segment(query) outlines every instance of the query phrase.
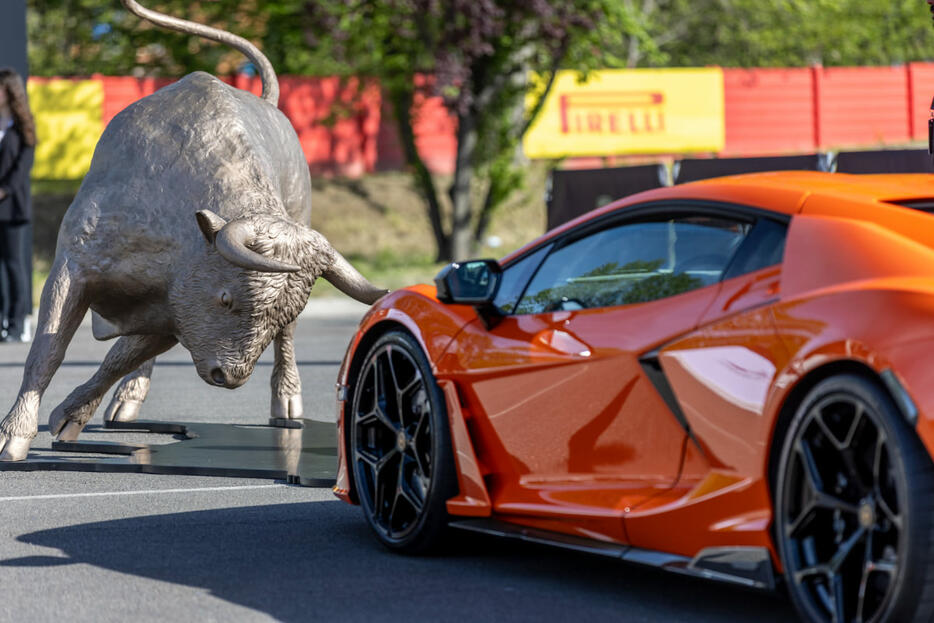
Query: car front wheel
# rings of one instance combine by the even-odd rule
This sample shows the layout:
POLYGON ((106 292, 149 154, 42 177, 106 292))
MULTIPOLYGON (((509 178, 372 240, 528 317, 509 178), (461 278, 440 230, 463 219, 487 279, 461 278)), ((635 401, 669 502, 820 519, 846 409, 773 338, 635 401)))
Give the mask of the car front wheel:
POLYGON ((368 351, 354 383, 349 432, 349 445, 358 497, 368 523, 379 540, 390 549, 408 553, 420 553, 433 549, 442 542, 447 523, 446 500, 456 494, 456 480, 450 446, 449 429, 443 396, 432 374, 429 363, 418 343, 408 333, 393 330, 379 338, 368 351))
POLYGON ((812 388, 795 415, 783 444, 776 489, 775 520, 776 539, 790 595, 803 619, 816 622, 892 622, 929 621, 934 611, 934 477, 930 457, 887 393, 876 383, 862 376, 846 374, 826 379, 812 388))

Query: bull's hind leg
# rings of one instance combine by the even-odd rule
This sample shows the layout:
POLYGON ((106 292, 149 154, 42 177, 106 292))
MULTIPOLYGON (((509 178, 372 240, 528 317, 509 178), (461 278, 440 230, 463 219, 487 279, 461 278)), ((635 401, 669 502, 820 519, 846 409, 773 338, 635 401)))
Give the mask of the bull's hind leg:
POLYGON ((115 390, 113 397, 104 414, 104 421, 131 422, 138 418, 141 406, 149 391, 152 372, 155 358, 146 361, 138 368, 123 378, 115 390))
POLYGON ((53 410, 49 420, 50 432, 61 440, 74 441, 95 412, 107 390, 121 377, 135 370, 144 363, 169 349, 178 342, 174 336, 143 335, 121 337, 111 348, 100 367, 91 379, 71 392, 65 400, 53 410))
POLYGON ((294 337, 295 321, 284 327, 276 337, 274 341, 274 365, 271 380, 271 409, 270 414, 272 418, 296 419, 303 416, 303 408, 301 394, 301 383, 295 357, 293 335, 294 337))
POLYGON ((84 295, 83 282, 69 269, 67 261, 60 259, 55 262, 42 292, 36 333, 25 364, 22 384, 12 409, 0 424, 0 461, 18 461, 26 458, 31 441, 35 437, 38 427, 38 410, 42 396, 54 374, 62 362, 68 345, 87 310, 88 304, 84 295))

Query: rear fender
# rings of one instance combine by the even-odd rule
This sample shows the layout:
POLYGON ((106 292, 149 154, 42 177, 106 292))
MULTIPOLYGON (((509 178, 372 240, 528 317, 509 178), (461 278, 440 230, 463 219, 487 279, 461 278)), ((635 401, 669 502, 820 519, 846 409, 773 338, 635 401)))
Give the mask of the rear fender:
POLYGON ((772 311, 778 330, 790 353, 789 362, 779 374, 770 394, 766 414, 774 424, 770 450, 776 452, 781 441, 781 420, 790 416, 812 380, 823 377, 837 369, 870 373, 882 384, 895 401, 911 426, 915 427, 929 454, 934 454, 934 302, 934 280, 906 279, 891 279, 851 285, 835 292, 776 305, 772 311))

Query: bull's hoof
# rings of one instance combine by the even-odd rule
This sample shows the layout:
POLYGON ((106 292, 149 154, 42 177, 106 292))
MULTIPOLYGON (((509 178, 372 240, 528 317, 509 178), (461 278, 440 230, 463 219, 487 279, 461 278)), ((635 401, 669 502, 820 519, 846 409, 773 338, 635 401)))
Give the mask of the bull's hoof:
POLYGON ((61 429, 57 436, 57 441, 76 441, 85 426, 73 421, 68 421, 61 429))
POLYGON ((289 397, 272 396, 270 416, 271 419, 295 419, 303 417, 303 405, 300 393, 289 397))
POLYGON ((115 397, 108 406, 104 414, 104 421, 129 422, 135 421, 138 417, 141 409, 142 401, 126 399, 119 399, 115 397))
POLYGON ((0 461, 7 462, 26 460, 31 443, 31 439, 15 436, 9 437, 0 433, 0 461))
POLYGON ((75 441, 85 425, 84 423, 79 423, 82 413, 79 411, 90 410, 93 414, 93 410, 89 405, 84 409, 80 409, 73 412, 68 412, 62 405, 58 405, 51 413, 49 419, 49 431, 53 436, 57 436, 58 440, 65 441, 75 441))
POLYGON ((58 405, 51 413, 49 419, 49 430, 52 436, 57 436, 67 422, 68 420, 62 405, 58 405))

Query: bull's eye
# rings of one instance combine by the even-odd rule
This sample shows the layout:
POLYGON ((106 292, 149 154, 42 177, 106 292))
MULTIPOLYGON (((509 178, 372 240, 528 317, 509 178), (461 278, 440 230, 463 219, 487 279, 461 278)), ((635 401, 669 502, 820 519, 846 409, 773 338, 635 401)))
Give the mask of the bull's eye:
POLYGON ((230 309, 232 305, 232 298, 228 291, 225 290, 221 292, 220 299, 221 304, 226 308, 230 309))

